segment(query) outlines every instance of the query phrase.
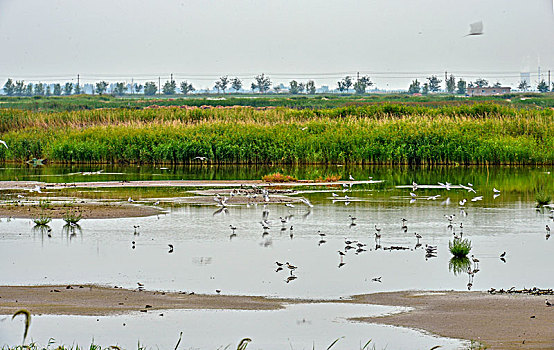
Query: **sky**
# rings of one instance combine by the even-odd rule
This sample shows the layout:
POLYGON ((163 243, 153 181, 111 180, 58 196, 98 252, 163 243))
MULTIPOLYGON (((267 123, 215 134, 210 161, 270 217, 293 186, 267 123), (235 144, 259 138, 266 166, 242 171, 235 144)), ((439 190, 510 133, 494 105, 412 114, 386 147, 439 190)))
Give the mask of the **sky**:
POLYGON ((198 88, 212 87, 220 75, 239 76, 248 87, 254 76, 263 73, 269 75, 274 84, 313 79, 317 86, 326 85, 336 89, 336 82, 346 75, 368 75, 379 89, 406 89, 412 79, 422 80, 434 73, 443 78, 445 71, 470 81, 480 77, 514 87, 520 80, 520 72, 529 71, 533 82, 537 82, 539 65, 545 80, 549 69, 554 70, 554 21, 553 0, 276 0, 35 0, 0 0, 0 83, 10 78, 30 82, 56 82, 75 81, 78 73, 81 77, 81 84, 102 80, 143 82, 161 77, 163 82, 173 73, 176 81, 189 80, 198 88), (468 36, 470 24, 483 21, 484 35, 468 36))

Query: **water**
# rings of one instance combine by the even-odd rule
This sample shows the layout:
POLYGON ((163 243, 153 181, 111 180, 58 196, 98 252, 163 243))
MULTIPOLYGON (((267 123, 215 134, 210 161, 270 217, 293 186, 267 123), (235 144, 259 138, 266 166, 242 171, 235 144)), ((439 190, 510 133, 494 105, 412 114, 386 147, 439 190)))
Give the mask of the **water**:
MULTIPOLYGON (((138 343, 154 348, 167 349, 174 348, 181 331, 183 334, 180 349, 212 349, 223 348, 230 344, 231 350, 235 348, 242 338, 249 337, 253 341, 247 346, 251 349, 278 350, 287 348, 296 349, 326 349, 336 338, 341 338, 333 348, 338 349, 357 349, 371 339, 378 349, 428 349, 439 344, 442 349, 459 349, 465 342, 444 338, 440 338, 403 328, 354 322, 349 322, 347 318, 398 312, 403 308, 368 305, 327 304, 300 305, 289 305, 286 309, 275 311, 184 310, 165 310, 148 313, 135 313, 117 316, 94 317, 90 316, 38 316, 33 318, 29 338, 46 345, 50 337, 54 337, 57 343, 70 344, 74 342, 87 345, 94 339, 94 343, 104 345, 118 345, 128 349, 136 348, 138 343)), ((15 344, 20 341, 22 322, 4 320, 0 325, 0 346, 5 342, 15 344)))
MULTIPOLYGON (((540 191, 553 193, 554 182, 549 168, 351 168, 347 170, 336 167, 330 172, 338 170, 360 179, 370 173, 384 183, 355 186, 345 193, 354 198, 349 201, 333 201, 332 191, 343 197, 342 188, 304 188, 301 195, 311 200, 314 205, 311 209, 304 205, 288 208, 282 205, 233 206, 222 212, 215 206, 193 205, 171 209, 167 215, 139 218, 84 220, 80 223, 81 228, 71 231, 64 229, 62 220, 52 220, 52 238, 37 230, 29 219, 3 219, 0 223, 0 265, 4 267, 0 279, 1 285, 58 284, 80 284, 89 283, 136 288, 139 281, 147 289, 214 294, 216 289, 228 295, 261 295, 275 297, 332 299, 365 293, 416 289, 421 290, 468 290, 468 273, 455 274, 449 267, 450 257, 448 246, 454 232, 470 239, 473 246, 471 253, 480 259, 479 270, 472 280, 471 290, 485 290, 490 288, 533 287, 552 288, 554 242, 545 238, 545 225, 554 226, 546 209, 538 213, 534 207, 535 194, 540 191), (417 189, 418 200, 410 204, 410 188, 397 188, 413 181, 426 185, 448 181, 454 184, 472 182, 478 194, 470 194, 461 189, 417 189), (337 250, 345 251, 345 239, 364 242, 368 251, 357 255, 351 249, 341 261, 337 250), (276 272, 276 261, 297 265, 294 280, 287 282, 288 270, 276 272), (438 245, 437 257, 425 258, 424 244, 438 245), (271 228, 265 235, 260 223, 264 211, 268 211, 271 228), (386 251, 381 248, 399 245, 410 249, 399 251, 386 251), (374 240, 375 223, 382 229, 379 243, 374 240), (408 233, 401 231, 401 218, 407 218, 408 233), (452 231, 445 216, 456 214, 452 231), (463 198, 469 199, 462 212, 457 202, 463 198), (231 239, 229 225, 237 226, 236 237, 231 239), (325 242, 320 245, 318 231, 326 233, 325 242), (492 187, 502 190, 500 196, 494 198, 492 187), (469 202, 476 195, 483 195, 483 201, 469 202), (357 217, 356 225, 351 227, 349 215, 357 217), (289 221, 283 226, 278 217, 288 217, 289 221), (133 225, 140 225, 138 235, 134 235, 133 225), (414 231, 422 236, 418 247, 414 231), (438 200, 424 199, 440 193, 438 200), (173 254, 168 252, 168 243, 174 246, 173 254), (498 258, 505 251, 506 263, 498 258), (381 276, 381 283, 372 280, 381 276)), ((240 329, 252 330, 247 336, 259 335, 257 348, 270 349, 269 343, 288 345, 275 334, 258 329, 254 320, 261 316, 280 330, 285 319, 292 325, 300 315, 297 311, 313 313, 312 320, 325 320, 318 312, 327 306, 289 306, 284 312, 176 311, 165 312, 159 328, 169 327, 171 337, 146 336, 140 341, 158 345, 175 342, 180 327, 169 326, 171 317, 210 322, 217 326, 238 324, 227 333, 221 330, 216 337, 192 337, 191 345, 200 348, 212 348, 239 340, 240 329), (207 338, 213 343, 202 343, 207 338)), ((398 328, 363 325, 344 321, 352 310, 335 305, 326 321, 335 328, 313 323, 306 332, 300 332, 297 348, 311 348, 311 342, 316 341, 321 347, 349 331, 349 341, 357 346, 366 334, 370 338, 385 329, 378 345, 390 349, 407 348, 400 343, 388 343, 393 340, 424 341, 425 336, 398 328)), ((124 319, 149 321, 136 324, 150 324, 151 314, 100 318, 104 327, 90 328, 97 318, 62 316, 40 316, 35 326, 41 341, 54 334, 52 325, 76 322, 75 333, 63 333, 65 343, 75 339, 90 342, 89 334, 78 329, 93 329, 96 339, 136 343, 136 339, 126 337, 124 331, 113 333, 107 325, 120 323, 124 319)), ((233 178, 233 174, 243 171, 242 178, 260 178, 260 168, 214 168, 209 178, 233 178)), ((172 176, 205 179, 207 172, 194 173, 194 168, 175 168, 172 176)), ((298 174, 329 174, 329 168, 290 168, 298 174)), ((115 170, 133 178, 153 176, 141 167, 133 176, 123 167, 115 170)), ((184 196, 187 189, 171 189, 161 197, 184 196)), ((66 170, 43 170, 53 178, 66 170)), ((15 174, 0 171, 0 177, 11 180, 15 174)), ((284 328, 289 338, 296 334, 294 329, 284 328)), ((18 177, 26 177, 28 169, 19 169, 18 177)), ((102 175, 107 179, 124 175, 102 175)))

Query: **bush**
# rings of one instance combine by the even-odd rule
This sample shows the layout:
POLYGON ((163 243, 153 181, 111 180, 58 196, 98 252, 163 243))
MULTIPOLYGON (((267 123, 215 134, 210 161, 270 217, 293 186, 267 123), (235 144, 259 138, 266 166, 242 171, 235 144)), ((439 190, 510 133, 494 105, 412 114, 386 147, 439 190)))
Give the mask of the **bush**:
POLYGON ((453 239, 455 240, 449 242, 449 249, 451 253, 455 257, 461 258, 467 256, 471 250, 471 241, 467 239, 453 239))
POLYGON ((537 208, 549 204, 551 200, 551 196, 543 192, 539 192, 541 193, 537 193, 536 198, 536 204, 537 208))
POLYGON ((38 217, 33 219, 33 222, 38 226, 42 226, 46 225, 51 222, 51 218, 49 217, 44 216, 40 216, 38 217))
POLYGON ((266 175, 261 178, 265 182, 277 183, 288 182, 293 182, 297 181, 297 179, 293 177, 287 175, 283 175, 279 173, 275 173, 267 175, 266 175))

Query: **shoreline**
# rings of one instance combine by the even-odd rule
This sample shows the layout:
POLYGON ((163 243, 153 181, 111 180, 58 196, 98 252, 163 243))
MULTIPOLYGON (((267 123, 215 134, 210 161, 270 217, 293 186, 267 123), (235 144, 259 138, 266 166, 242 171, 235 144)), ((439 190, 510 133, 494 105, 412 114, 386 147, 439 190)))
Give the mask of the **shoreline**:
POLYGON ((95 316, 119 314, 133 312, 146 312, 171 309, 267 310, 276 310, 284 308, 287 304, 308 303, 334 303, 367 304, 411 307, 410 311, 382 316, 354 318, 349 320, 356 322, 364 322, 404 327, 426 331, 440 336, 468 340, 473 340, 486 345, 489 349, 554 349, 554 308, 546 307, 544 297, 525 295, 492 295, 485 292, 425 291, 406 291, 356 295, 348 299, 322 300, 290 299, 281 299, 258 296, 206 295, 183 292, 142 291, 95 285, 52 285, 48 286, 0 286, 0 314, 11 314, 24 307, 34 314, 83 315, 95 316))

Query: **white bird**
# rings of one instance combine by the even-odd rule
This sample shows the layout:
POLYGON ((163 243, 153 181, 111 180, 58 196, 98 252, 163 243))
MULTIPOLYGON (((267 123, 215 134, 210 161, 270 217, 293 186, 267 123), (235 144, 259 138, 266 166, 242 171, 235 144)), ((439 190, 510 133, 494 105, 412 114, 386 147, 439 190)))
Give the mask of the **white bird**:
POLYGON ((493 192, 496 193, 500 193, 500 190, 499 190, 495 188, 493 188, 493 192))
POLYGON ((472 197, 471 201, 474 202, 478 201, 483 200, 483 196, 478 196, 473 198, 472 197))
POLYGON ((33 192, 42 193, 40 186, 36 185, 36 186, 28 191, 31 193, 33 192))
POLYGON ((8 147, 5 141, 1 140, 0 139, 0 144, 3 144, 7 149, 8 147))
POLYGON ((459 201, 459 205, 463 207, 467 201, 467 199, 461 199, 463 200, 459 201))
POLYGON ((208 160, 208 158, 203 156, 198 156, 193 159, 197 160, 204 161, 208 160))
POLYGON ((428 200, 436 200, 442 195, 434 195, 436 196, 431 196, 426 199, 428 200))
POLYGON ((130 196, 127 201, 130 203, 134 202, 134 201, 130 196))
POLYGON ((416 198, 417 196, 418 195, 412 192, 410 192, 410 196, 413 198, 416 198))
POLYGON ((305 204, 309 207, 312 208, 310 207, 314 207, 313 206, 309 200, 303 197, 302 197, 300 198, 299 198, 301 202, 305 204))
POLYGON ((293 204, 289 203, 285 203, 285 207, 286 206, 290 208, 294 208, 295 206, 293 204))
POLYGON ((334 197, 338 197, 340 195, 335 194, 337 193, 332 193, 333 198, 334 197))
POLYGON ((352 181, 354 181, 355 180, 351 174, 349 176, 349 180, 352 181))

